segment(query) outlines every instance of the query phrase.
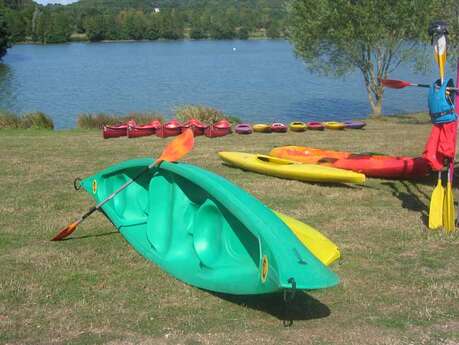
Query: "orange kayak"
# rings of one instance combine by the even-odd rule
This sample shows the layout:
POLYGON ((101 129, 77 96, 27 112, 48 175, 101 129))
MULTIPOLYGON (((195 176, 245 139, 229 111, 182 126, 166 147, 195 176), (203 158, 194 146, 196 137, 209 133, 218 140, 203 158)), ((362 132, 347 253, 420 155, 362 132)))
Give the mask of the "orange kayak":
POLYGON ((316 148, 296 146, 286 146, 275 148, 270 152, 271 156, 300 162, 310 164, 318 164, 362 173, 369 177, 374 177, 400 179, 405 179, 418 178, 430 174, 430 167, 427 160, 421 157, 401 157, 367 153, 358 154, 342 151, 321 150, 316 148))

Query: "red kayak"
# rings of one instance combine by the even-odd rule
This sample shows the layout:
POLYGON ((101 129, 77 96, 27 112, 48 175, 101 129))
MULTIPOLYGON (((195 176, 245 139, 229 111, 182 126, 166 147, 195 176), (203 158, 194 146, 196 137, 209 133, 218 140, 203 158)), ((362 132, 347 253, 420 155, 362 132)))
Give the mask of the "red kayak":
POLYGON ((205 134, 206 136, 211 138, 224 136, 230 133, 231 133, 231 124, 225 119, 223 119, 219 121, 210 126, 205 129, 205 134))
POLYGON ((161 123, 157 120, 155 120, 150 123, 145 125, 136 125, 136 124, 128 126, 127 133, 128 138, 134 138, 138 137, 149 136, 155 134, 156 130, 161 127, 161 123))
POLYGON ((156 135, 159 137, 164 138, 172 136, 176 136, 180 134, 182 131, 182 127, 183 127, 181 123, 175 119, 174 119, 165 123, 156 131, 156 135))
POLYGON ((205 129, 209 126, 205 124, 204 124, 200 121, 194 118, 189 120, 184 124, 183 123, 183 128, 191 128, 195 137, 196 136, 204 135, 205 129))
POLYGON ((431 170, 427 160, 421 157, 399 157, 368 153, 360 154, 356 154, 340 151, 323 150, 309 147, 291 146, 274 148, 271 152, 270 156, 296 161, 309 164, 317 164, 354 171, 365 174, 366 176, 373 177, 399 179, 406 179, 423 177, 429 174, 431 170))
POLYGON ((125 136, 127 136, 127 133, 129 125, 134 125, 136 124, 134 120, 130 120, 127 124, 123 124, 115 126, 109 125, 105 125, 104 124, 102 133, 104 139, 120 137, 125 136))

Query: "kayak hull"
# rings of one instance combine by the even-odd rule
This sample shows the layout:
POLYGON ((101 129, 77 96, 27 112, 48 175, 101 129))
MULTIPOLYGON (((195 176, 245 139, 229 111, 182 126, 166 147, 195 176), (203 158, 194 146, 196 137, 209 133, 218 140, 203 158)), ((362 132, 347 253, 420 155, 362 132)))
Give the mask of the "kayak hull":
POLYGON ((106 139, 127 136, 127 133, 128 127, 125 123, 124 125, 116 126, 103 126, 103 138, 106 139))
POLYGON ((261 123, 257 124, 254 124, 253 127, 253 131, 259 133, 271 133, 272 130, 271 125, 266 124, 262 124, 261 123))
POLYGON ((337 130, 342 130, 346 128, 346 126, 344 123, 332 121, 327 121, 329 122, 323 122, 324 127, 328 129, 337 130))
POLYGON ((145 125, 143 126, 135 126, 133 127, 129 126, 127 132, 128 139, 129 138, 133 138, 147 136, 154 135, 156 131, 156 127, 151 125, 145 125))
POLYGON ((142 171, 147 171, 122 192, 102 207, 104 213, 117 228, 126 240, 142 255, 179 280, 194 286, 213 291, 232 294, 264 294, 292 288, 292 277, 298 289, 315 289, 335 286, 339 281, 338 277, 304 246, 281 219, 254 197, 220 176, 188 164, 163 162, 159 167, 147 170, 152 159, 139 159, 117 164, 83 180, 81 185, 99 202, 142 171))
POLYGON ((346 128, 353 129, 361 129, 366 126, 366 123, 362 121, 345 121, 344 124, 346 128))
POLYGON ((237 124, 235 128, 235 132, 238 134, 250 134, 252 133, 252 129, 250 125, 251 124, 237 124))
POLYGON ((323 131, 325 128, 325 126, 320 122, 311 121, 306 123, 308 129, 311 130, 318 130, 323 131))
POLYGON ((204 135, 204 130, 209 126, 202 123, 202 122, 196 119, 193 118, 189 120, 183 125, 183 128, 191 128, 195 137, 204 135))
POLYGON ((423 177, 430 173, 430 168, 428 163, 423 157, 405 157, 389 156, 370 154, 353 154, 348 152, 340 151, 323 150, 314 148, 297 146, 287 146, 275 148, 270 152, 271 156, 284 159, 288 159, 307 164, 314 164, 348 170, 365 174, 366 176, 373 177, 399 179, 410 179, 423 177))
POLYGON ((183 125, 178 121, 174 119, 165 123, 159 128, 156 131, 156 135, 159 137, 164 138, 174 136, 181 134, 183 125))
POLYGON ((230 122, 225 119, 223 119, 209 126, 205 131, 205 135, 210 138, 220 137, 225 136, 231 133, 232 131, 230 122))
POLYGON ((337 261, 341 256, 339 248, 331 241, 317 230, 306 224, 294 218, 275 211, 274 212, 292 231, 299 240, 324 264, 328 266, 337 261))
POLYGON ((274 133, 286 133, 288 131, 288 127, 285 124, 281 123, 273 123, 271 126, 271 131, 274 133))
POLYGON ((352 183, 363 184, 365 180, 365 175, 341 169, 332 168, 313 164, 300 164, 290 160, 280 159, 273 157, 262 155, 237 152, 218 152, 220 158, 227 163, 242 169, 280 178, 291 179, 308 182, 335 183, 352 183))
POLYGON ((289 127, 290 131, 299 132, 304 132, 307 128, 306 124, 304 122, 300 122, 298 121, 296 122, 291 122, 289 125, 289 127))

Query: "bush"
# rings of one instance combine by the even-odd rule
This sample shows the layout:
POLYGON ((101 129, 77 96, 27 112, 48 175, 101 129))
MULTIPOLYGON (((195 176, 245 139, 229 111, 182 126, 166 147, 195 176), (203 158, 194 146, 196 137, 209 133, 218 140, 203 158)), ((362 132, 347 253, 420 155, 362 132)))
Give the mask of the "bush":
POLYGON ((20 118, 20 127, 23 128, 46 129, 54 129, 54 125, 52 119, 50 118, 45 114, 41 112, 33 112, 25 114, 20 118))
POLYGON ((132 119, 136 121, 136 123, 141 125, 149 123, 154 120, 163 121, 163 116, 159 113, 154 112, 152 113, 136 113, 132 112, 124 116, 110 115, 102 113, 96 114, 86 113, 88 114, 81 114, 78 116, 77 125, 78 128, 89 129, 95 128, 100 129, 105 125, 118 125, 127 122, 132 119))
POLYGON ((0 128, 19 128, 20 119, 19 119, 17 115, 9 112, 0 111, 0 128))
POLYGON ((233 123, 239 123, 240 121, 239 119, 233 116, 229 116, 220 111, 215 108, 197 105, 186 105, 180 107, 175 110, 175 115, 178 120, 182 122, 185 122, 193 118, 201 121, 205 123, 210 124, 214 123, 224 118, 233 123))
POLYGON ((27 113, 22 116, 19 116, 13 113, 9 112, 0 112, 0 128, 23 128, 46 129, 53 129, 54 127, 53 120, 45 114, 41 112, 35 112, 27 113))

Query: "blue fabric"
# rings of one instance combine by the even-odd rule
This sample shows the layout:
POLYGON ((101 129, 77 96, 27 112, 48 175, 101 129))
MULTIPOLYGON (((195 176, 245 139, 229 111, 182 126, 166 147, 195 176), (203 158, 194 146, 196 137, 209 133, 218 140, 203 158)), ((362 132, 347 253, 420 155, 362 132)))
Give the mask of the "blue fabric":
POLYGON ((439 124, 451 122, 457 119, 454 106, 454 96, 451 94, 449 97, 446 93, 447 91, 447 87, 454 87, 454 83, 452 79, 449 79, 440 86, 440 79, 433 83, 429 90, 428 103, 429 111, 431 118, 432 123, 439 124))

